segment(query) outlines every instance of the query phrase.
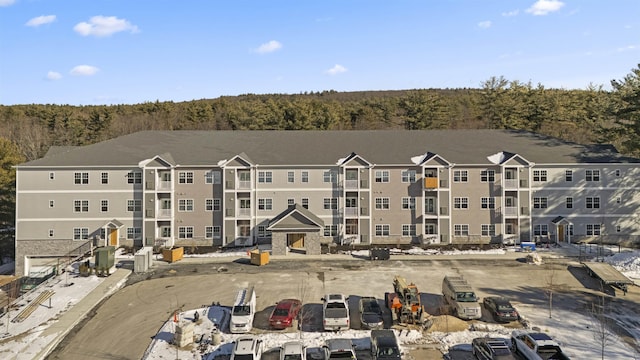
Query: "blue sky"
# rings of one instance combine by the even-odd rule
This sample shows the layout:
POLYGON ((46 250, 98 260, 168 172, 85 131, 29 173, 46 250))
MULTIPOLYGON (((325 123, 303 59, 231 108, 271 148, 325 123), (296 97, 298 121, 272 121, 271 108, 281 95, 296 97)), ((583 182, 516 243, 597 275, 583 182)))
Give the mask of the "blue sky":
POLYGON ((604 85, 608 90, 612 79, 621 79, 640 63, 640 0, 387 0, 215 0, 0 0, 0 104, 130 104, 154 101, 187 101, 228 95, 278 93, 290 94, 324 90, 351 91, 478 87, 492 76, 544 85, 548 88, 585 89, 589 84, 604 85))

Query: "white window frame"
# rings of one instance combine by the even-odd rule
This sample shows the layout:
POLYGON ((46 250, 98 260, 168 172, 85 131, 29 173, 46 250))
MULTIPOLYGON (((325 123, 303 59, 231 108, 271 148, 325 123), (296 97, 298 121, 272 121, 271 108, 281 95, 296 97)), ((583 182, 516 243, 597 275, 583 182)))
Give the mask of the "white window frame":
POLYGON ((288 171, 287 174, 287 182, 290 183, 294 183, 295 181, 295 172, 293 171, 288 171))
POLYGON ((403 170, 401 173, 401 182, 404 183, 414 183, 416 180, 416 171, 414 170, 403 170))
POLYGON ((402 227, 402 236, 405 237, 411 237, 416 236, 416 225, 414 224, 403 224, 402 227))
POLYGON ((85 213, 89 212, 89 200, 74 200, 74 205, 73 210, 74 208, 74 213, 85 213))
POLYGON ((48 232, 48 237, 54 237, 54 229, 49 229, 48 232))
POLYGON ((194 235, 193 230, 194 232, 194 227, 192 226, 180 226, 178 229, 178 238, 181 239, 192 239, 194 235))
POLYGON ((389 170, 376 170, 375 173, 375 177, 374 181, 377 183, 389 183, 390 174, 389 170))
POLYGON ((181 212, 193 212, 194 210, 194 199, 179 199, 178 202, 179 206, 178 207, 178 211, 181 212))
POLYGON ((89 229, 86 227, 74 227, 73 230, 73 239, 74 241, 83 240, 87 240, 89 235, 89 229))
POLYGON ((548 208, 548 198, 546 197, 534 197, 533 200, 533 208, 536 209, 544 209, 548 208))
POLYGON ((329 225, 325 225, 324 227, 323 236, 326 237, 334 237, 338 235, 338 225, 336 224, 331 224, 329 225))
POLYGON ((259 198, 258 201, 258 210, 261 211, 269 211, 273 209, 273 199, 271 198, 259 198))
POLYGON ((309 207, 309 198, 302 198, 301 201, 301 206, 306 209, 310 208, 309 207))
POLYGON ((533 170, 533 181, 536 182, 546 182, 548 178, 548 175, 547 170, 533 170))
POLYGON ((497 235, 496 234, 495 224, 481 224, 481 236, 489 236, 493 237, 497 235))
POLYGON ((481 200, 481 209, 495 209, 495 197, 482 197, 481 200))
POLYGON ((565 181, 568 182, 573 182, 573 170, 567 169, 569 170, 565 170, 565 181))
POLYGON ((205 211, 208 212, 212 212, 213 210, 213 198, 206 198, 205 201, 205 211))
POLYGON ((329 170, 327 171, 323 171, 323 182, 326 183, 335 183, 337 175, 335 171, 329 170))
POLYGON ((87 172, 75 172, 74 175, 74 184, 77 185, 88 185, 89 183, 89 173, 87 172))
POLYGON ((481 178, 481 182, 485 183, 486 182, 495 182, 495 170, 481 170, 480 176, 481 178))
POLYGON ((208 239, 212 239, 213 237, 213 226, 205 226, 205 238, 208 239))
POLYGON ((142 172, 136 171, 132 171, 127 174, 127 183, 130 184, 141 184, 142 182, 142 172))
POLYGON ((271 171, 259 171, 258 174, 258 183, 272 183, 273 179, 273 172, 271 171))
POLYGON ((598 196, 587 196, 585 200, 585 205, 587 209, 599 209, 600 207, 600 197, 598 196))
POLYGON ((588 169, 586 170, 585 171, 585 181, 590 182, 599 182, 601 178, 600 174, 600 170, 596 169, 588 169))
POLYGON ((101 172, 101 184, 103 184, 104 185, 109 183, 109 173, 107 172, 101 172))
POLYGON ((213 207, 213 211, 216 212, 222 211, 221 210, 221 199, 219 198, 213 198, 213 204, 212 202, 213 207))
POLYGON ((326 210, 337 210, 338 208, 338 199, 334 197, 330 197, 332 198, 323 198, 323 208, 326 210))
POLYGON ((215 239, 220 239, 221 237, 221 226, 218 226, 214 225, 213 227, 212 225, 212 238, 215 239))
POLYGON ((55 172, 49 172, 49 180, 55 180, 55 172))
POLYGON ((109 200, 107 199, 102 199, 100 202, 100 206, 101 212, 108 212, 109 210, 109 200))
POLYGON ((414 197, 403 197, 401 200, 401 208, 404 210, 414 210, 416 207, 416 198, 414 197))
POLYGON ((469 208, 469 198, 467 197, 454 197, 454 209, 465 210, 469 208))
POLYGON ((301 171, 301 182, 304 183, 308 183, 309 181, 309 172, 307 171, 301 171))
POLYGON ((390 225, 388 224, 376 224, 375 227, 375 236, 378 237, 388 237, 390 234, 390 225))
POLYGON ((127 227, 126 230, 126 238, 135 240, 136 239, 141 239, 141 228, 139 227, 127 227))
POLYGON ((194 173, 191 171, 183 171, 178 173, 179 183, 180 184, 193 184, 194 182, 194 173))
POLYGON ((127 212, 137 212, 142 211, 142 207, 141 200, 139 199, 128 199, 127 202, 127 212))
POLYGON ((390 208, 390 198, 388 197, 376 197, 375 200, 375 209, 378 210, 389 210, 390 208))
POLYGON ((548 224, 535 224, 533 228, 534 236, 547 236, 549 235, 548 224))
POLYGON ((467 224, 454 224, 454 237, 470 236, 469 235, 469 225, 467 224))
POLYGON ((54 208, 55 206, 55 201, 53 200, 49 200, 49 208, 54 208))
POLYGON ((425 225, 425 232, 424 230, 425 235, 437 235, 437 224, 427 223, 425 225))
POLYGON ((295 199, 293 198, 288 198, 287 201, 287 205, 288 207, 291 206, 295 205, 295 199))
POLYGON ((566 197, 565 200, 565 207, 568 209, 572 209, 573 207, 573 197, 566 197))
POLYGON ((454 170, 453 174, 453 179, 454 183, 464 183, 468 182, 468 170, 454 170))
POLYGON ((589 236, 600 236, 602 233, 602 225, 600 224, 586 224, 586 235, 589 236))

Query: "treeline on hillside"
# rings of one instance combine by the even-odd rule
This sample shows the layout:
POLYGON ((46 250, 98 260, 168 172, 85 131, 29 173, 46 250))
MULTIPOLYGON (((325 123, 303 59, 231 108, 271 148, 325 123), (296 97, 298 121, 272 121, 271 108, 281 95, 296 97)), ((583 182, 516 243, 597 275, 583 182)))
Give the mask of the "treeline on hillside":
POLYGON ((247 95, 181 102, 153 102, 131 105, 87 106, 52 105, 21 105, 0 107, 0 135, 14 142, 25 159, 30 160, 42 157, 50 146, 85 145, 143 130, 255 130, 260 129, 283 130, 430 129, 467 129, 471 128, 524 129, 549 135, 579 143, 591 143, 609 140, 604 130, 612 126, 614 119, 611 111, 613 94, 595 87, 584 90, 569 90, 551 89, 499 78, 491 78, 479 89, 463 89, 445 90, 435 89, 396 91, 341 93, 333 91, 291 95, 247 95))

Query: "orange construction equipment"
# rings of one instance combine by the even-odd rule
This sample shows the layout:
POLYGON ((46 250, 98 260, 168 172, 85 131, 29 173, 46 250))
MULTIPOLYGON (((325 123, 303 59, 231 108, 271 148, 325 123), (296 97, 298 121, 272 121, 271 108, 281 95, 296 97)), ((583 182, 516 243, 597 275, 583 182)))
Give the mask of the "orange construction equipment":
POLYGON ((424 307, 421 305, 420 294, 417 287, 414 283, 408 283, 402 276, 395 276, 393 281, 394 293, 387 293, 387 305, 392 311, 394 322, 401 324, 422 324, 424 313, 424 307))

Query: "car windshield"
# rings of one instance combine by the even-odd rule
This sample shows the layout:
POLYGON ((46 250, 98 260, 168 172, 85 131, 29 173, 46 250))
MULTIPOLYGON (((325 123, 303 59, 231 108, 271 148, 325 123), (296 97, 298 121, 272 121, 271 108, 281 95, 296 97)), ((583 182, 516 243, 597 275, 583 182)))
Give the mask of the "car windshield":
POLYGON ((287 309, 276 308, 273 313, 273 316, 283 317, 288 316, 288 312, 289 313, 287 309))
POLYGON ((461 302, 476 302, 477 300, 476 296, 474 292, 461 292, 456 294, 456 301, 461 302))
POLYGON ((328 303, 326 306, 327 309, 344 309, 345 307, 346 306, 342 303, 334 302, 336 303, 328 303))
POLYGON ((363 312, 376 313, 380 312, 380 308, 378 304, 376 303, 365 303, 363 307, 363 312))
POLYGON ((494 348, 494 351, 495 355, 510 355, 511 353, 511 351, 506 347, 502 347, 498 348, 494 348))
POLYGON ((236 354, 234 357, 234 359, 239 360, 254 360, 254 358, 252 354, 246 354, 240 355, 236 354))
POLYGON ((398 349, 397 349, 393 347, 387 347, 385 348, 379 348, 378 350, 378 354, 376 355, 380 356, 385 355, 383 356, 394 355, 398 355, 398 349))
POLYGON ((341 351, 337 352, 334 352, 330 354, 329 359, 352 359, 354 358, 352 353, 347 351, 341 351))
POLYGON ((244 316, 249 315, 250 313, 250 306, 234 306, 232 311, 233 315, 244 316))
POLYGON ((513 308, 511 306, 507 305, 498 305, 498 310, 500 311, 509 312, 513 311, 513 308))

